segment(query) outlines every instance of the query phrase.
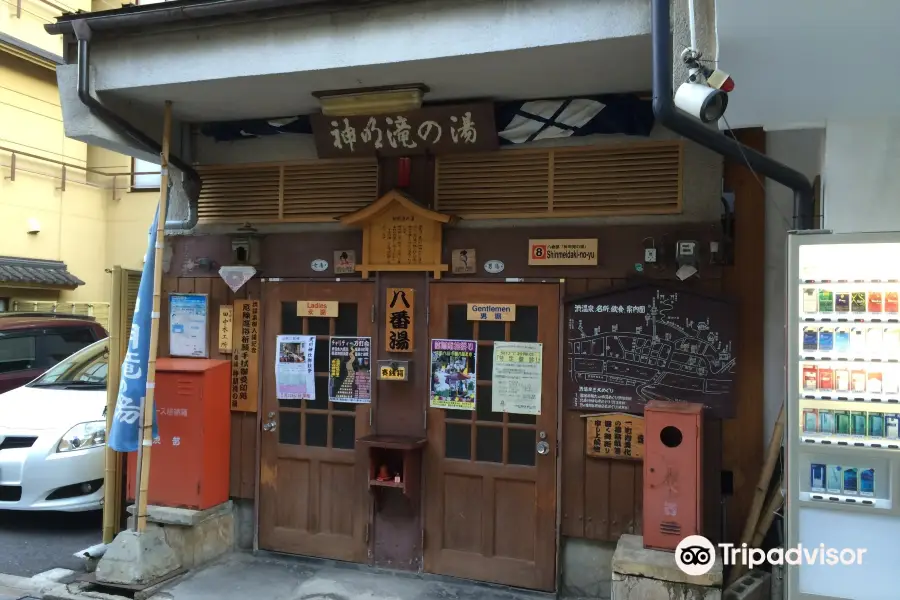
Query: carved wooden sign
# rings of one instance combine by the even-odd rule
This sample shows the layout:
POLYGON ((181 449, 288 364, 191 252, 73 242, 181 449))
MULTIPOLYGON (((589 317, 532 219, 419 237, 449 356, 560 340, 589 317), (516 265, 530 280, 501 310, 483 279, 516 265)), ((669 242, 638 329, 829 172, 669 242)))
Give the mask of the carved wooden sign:
POLYGON ((495 149, 499 146, 492 102, 462 105, 426 107, 402 113, 340 117, 320 115, 311 115, 310 121, 319 158, 333 158, 375 155, 384 156, 407 156, 426 153, 437 154, 476 152, 495 149))
POLYGON ((448 265, 441 263, 442 224, 450 221, 452 217, 423 208, 401 192, 394 190, 364 208, 340 218, 342 224, 361 226, 363 230, 362 262, 355 267, 365 279, 373 271, 432 271, 436 280, 440 278, 442 272, 449 270, 448 265))
POLYGON ((568 408, 593 412, 610 411, 642 414, 647 400, 700 403, 717 418, 732 418, 735 413, 734 385, 736 354, 736 317, 733 305, 724 300, 678 288, 649 283, 627 288, 583 295, 566 301, 567 331, 565 364, 568 372, 564 377, 563 392, 568 408))
POLYGON ((391 352, 397 352, 410 353, 414 352, 414 335, 415 305, 414 288, 388 288, 386 295, 386 327, 385 331, 386 351, 391 352))
POLYGON ((585 416, 586 426, 586 446, 585 451, 587 456, 602 458, 639 460, 643 458, 644 450, 644 434, 645 430, 643 417, 624 413, 607 413, 585 416))
POLYGON ((251 412, 256 412, 258 400, 259 360, 260 301, 256 300, 235 300, 234 305, 234 313, 232 367, 232 380, 231 407, 232 411, 251 412))

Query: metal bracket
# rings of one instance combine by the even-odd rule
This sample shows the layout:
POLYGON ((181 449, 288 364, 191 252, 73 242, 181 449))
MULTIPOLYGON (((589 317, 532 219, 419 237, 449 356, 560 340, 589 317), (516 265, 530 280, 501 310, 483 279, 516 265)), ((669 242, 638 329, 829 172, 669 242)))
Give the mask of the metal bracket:
POLYGON ((375 320, 376 311, 374 303, 371 307, 370 314, 370 322, 374 324, 375 320))
POLYGON ((10 181, 15 181, 16 175, 16 153, 11 153, 10 168, 10 176, 3 178, 10 181))
POLYGON ((61 185, 57 190, 64 192, 66 191, 67 175, 67 170, 65 165, 62 166, 61 181, 61 185))

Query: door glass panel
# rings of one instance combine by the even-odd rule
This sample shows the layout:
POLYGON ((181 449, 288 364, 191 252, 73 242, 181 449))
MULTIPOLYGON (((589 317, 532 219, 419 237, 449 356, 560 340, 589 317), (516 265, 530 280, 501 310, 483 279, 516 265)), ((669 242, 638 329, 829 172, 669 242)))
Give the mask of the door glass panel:
POLYGON ((302 442, 300 434, 301 428, 301 414, 297 412, 287 412, 281 411, 279 414, 278 431, 279 443, 298 445, 302 442))
POLYGON ((528 414, 517 414, 509 413, 508 423, 527 424, 535 425, 537 421, 537 416, 528 414))
POLYGON ((467 306, 463 304, 461 305, 448 305, 448 335, 449 339, 469 340, 473 339, 473 321, 469 321, 467 317, 467 306))
POLYGON ((339 402, 333 402, 329 405, 333 411, 347 412, 351 412, 355 411, 357 405, 355 403, 339 402))
POLYGON ((476 443, 476 460, 481 461, 498 463, 502 462, 503 447, 503 427, 477 426, 476 443))
POLYGON ((326 410, 329 408, 328 396, 327 377, 315 377, 315 400, 305 400, 305 406, 307 409, 326 410))
POLYGON ((328 373, 329 369, 328 357, 329 349, 329 343, 328 339, 317 339, 316 341, 314 361, 314 371, 317 373, 328 373))
POLYGON ((478 340, 504 341, 506 338, 506 323, 501 321, 478 321, 478 340))
POLYGON ((297 304, 295 300, 290 302, 282 302, 281 319, 282 324, 281 333, 287 335, 303 335, 303 319, 297 315, 297 304))
POLYGON ((305 422, 306 446, 323 447, 327 447, 327 437, 328 415, 324 414, 310 413, 306 413, 305 418, 305 422))
POLYGON ((327 317, 307 317, 308 325, 308 335, 330 335, 330 323, 331 319, 327 317))
POLYGON ((297 399, 279 399, 278 401, 280 408, 301 408, 304 401, 297 399))
POLYGON ((479 421, 484 421, 503 422, 503 413, 492 412, 492 390, 490 386, 478 386, 476 400, 476 419, 479 421))
POLYGON ((471 426, 467 424, 445 423, 445 454, 446 458, 471 460, 471 426))
POLYGON ((538 307, 517 305, 516 310, 516 320, 511 322, 510 333, 510 341, 531 342, 538 342, 538 307))
MULTIPOLYGON (((343 416, 336 415, 332 417, 333 434, 332 447, 340 449, 353 449, 355 446, 355 415, 343 416)), ((352 407, 354 405, 347 405, 352 407)))
POLYGON ((463 410, 446 409, 444 412, 445 419, 459 419, 463 420, 470 421, 472 417, 472 411, 463 410))
POLYGON ((490 381, 492 378, 493 356, 493 346, 489 346, 479 345, 477 353, 477 371, 476 373, 478 381, 490 381))
POLYGON ((535 465, 536 446, 537 440, 536 431, 532 429, 508 429, 508 464, 531 466, 535 465))
POLYGON ((339 303, 339 309, 338 316, 335 320, 335 331, 334 335, 339 336, 355 336, 357 332, 358 314, 357 304, 353 303, 339 303))

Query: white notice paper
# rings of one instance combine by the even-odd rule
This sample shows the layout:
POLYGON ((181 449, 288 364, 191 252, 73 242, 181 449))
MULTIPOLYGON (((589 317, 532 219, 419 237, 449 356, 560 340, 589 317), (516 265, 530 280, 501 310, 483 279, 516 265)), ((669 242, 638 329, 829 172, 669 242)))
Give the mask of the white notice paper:
POLYGON ((171 294, 169 299, 170 309, 169 335, 170 341, 169 352, 171 356, 179 357, 208 358, 208 352, 208 297, 204 294, 171 294))
POLYGON ((298 399, 315 400, 315 384, 314 363, 316 336, 292 335, 278 335, 276 343, 276 360, 275 367, 276 391, 278 399, 298 399))
POLYGON ((542 363, 542 344, 523 342, 494 342, 492 388, 492 412, 541 415, 542 363))

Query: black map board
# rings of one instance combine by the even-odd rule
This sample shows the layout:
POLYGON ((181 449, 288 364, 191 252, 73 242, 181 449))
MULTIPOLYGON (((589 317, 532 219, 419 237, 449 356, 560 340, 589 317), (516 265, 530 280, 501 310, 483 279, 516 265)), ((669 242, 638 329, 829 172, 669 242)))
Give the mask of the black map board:
POLYGON ((564 396, 569 409, 596 412, 611 411, 643 414, 644 406, 650 400, 702 403, 708 415, 718 418, 735 417, 734 381, 735 365, 736 310, 730 302, 694 292, 652 283, 624 288, 584 295, 566 300, 567 330, 566 334, 564 396))

